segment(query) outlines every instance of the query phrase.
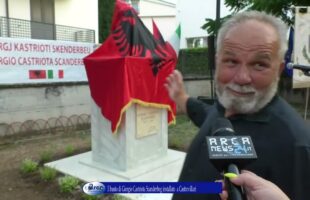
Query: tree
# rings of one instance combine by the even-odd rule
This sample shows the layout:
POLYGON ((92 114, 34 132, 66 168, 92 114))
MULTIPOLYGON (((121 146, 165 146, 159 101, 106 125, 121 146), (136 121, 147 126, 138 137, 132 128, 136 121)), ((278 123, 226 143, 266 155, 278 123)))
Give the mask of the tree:
MULTIPOLYGON (((283 21, 289 25, 292 25, 294 22, 294 15, 292 7, 297 6, 310 6, 310 1, 308 0, 225 0, 225 6, 227 6, 233 14, 239 12, 243 10, 251 10, 266 11, 264 12, 270 13, 281 18, 283 21)), ((207 18, 205 24, 201 27, 206 30, 211 34, 213 34, 217 33, 217 29, 215 25, 215 20, 208 18, 207 18)), ((231 16, 227 16, 222 18, 221 17, 220 23, 223 23, 226 19, 230 17, 231 16)))
POLYGON ((114 8, 115 2, 115 0, 98 0, 98 30, 99 36, 98 34, 99 42, 100 43, 102 43, 108 36, 110 32, 110 28, 111 26, 114 8))

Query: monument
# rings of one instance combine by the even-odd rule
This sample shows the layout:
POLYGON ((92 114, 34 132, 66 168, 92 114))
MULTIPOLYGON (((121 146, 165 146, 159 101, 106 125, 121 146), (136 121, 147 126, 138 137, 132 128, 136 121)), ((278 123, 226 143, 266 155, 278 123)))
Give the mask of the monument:
POLYGON ((80 163, 96 169, 101 170, 109 174, 109 176, 113 176, 112 180, 125 181, 139 181, 143 182, 156 181, 160 182, 165 181, 177 181, 184 157, 184 153, 168 149, 167 110, 143 106, 134 103, 127 109, 122 118, 120 128, 117 133, 112 134, 110 121, 102 117, 100 110, 96 104, 92 102, 92 150, 91 155, 80 160, 80 163))
MULTIPOLYGON (((177 59, 175 52, 169 43, 165 42, 155 24, 153 22, 153 34, 149 32, 132 8, 124 2, 117 0, 116 2, 110 36, 106 40, 98 49, 84 59, 87 74, 91 93, 91 134, 92 150, 89 152, 46 164, 64 173, 69 174, 87 182, 97 181, 104 182, 161 182, 168 181, 173 182, 177 181, 185 158, 185 153, 168 149, 168 123, 175 123, 175 106, 164 87, 165 79, 175 68, 177 59)), ((156 198, 149 194, 134 194, 130 196, 136 199, 147 199, 151 196, 150 200, 156 198)), ((158 194, 157 199, 170 199, 172 194, 168 195, 158 194)))

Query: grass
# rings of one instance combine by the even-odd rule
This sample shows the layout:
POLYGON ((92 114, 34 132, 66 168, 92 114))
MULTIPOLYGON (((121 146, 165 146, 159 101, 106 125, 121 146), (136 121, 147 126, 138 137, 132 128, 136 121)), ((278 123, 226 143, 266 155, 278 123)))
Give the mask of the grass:
POLYGON ((65 152, 67 156, 68 154, 68 156, 73 154, 75 150, 74 146, 70 144, 68 144, 65 148, 65 152))
POLYGON ((102 195, 93 195, 83 194, 82 197, 83 200, 98 200, 102 198, 104 196, 102 195))
POLYGON ((101 199, 102 195, 93 195, 83 194, 82 197, 83 200, 97 200, 101 199))
POLYGON ((59 182, 57 183, 59 183, 60 191, 64 193, 70 193, 74 191, 78 186, 79 184, 79 180, 77 178, 67 175, 66 176, 59 178, 59 182))
POLYGON ((46 181, 50 181, 54 180, 57 174, 57 171, 55 169, 47 167, 42 167, 44 168, 41 168, 39 172, 40 172, 40 176, 42 180, 46 181))
POLYGON ((53 150, 49 149, 50 150, 43 150, 45 151, 41 152, 40 157, 40 161, 41 163, 45 163, 49 161, 51 161, 51 160, 53 156, 54 155, 53 150))
POLYGON ((31 173, 36 171, 38 167, 38 163, 37 162, 32 160, 32 159, 27 158, 25 159, 24 159, 21 165, 20 169, 23 174, 26 174, 31 173))
POLYGON ((113 194, 112 200, 132 200, 128 198, 120 195, 115 194, 114 196, 113 194))
POLYGON ((169 148, 171 148, 179 150, 186 151, 192 140, 197 133, 199 129, 192 123, 186 115, 178 115, 176 121, 176 125, 170 125, 168 128, 168 138, 169 148))

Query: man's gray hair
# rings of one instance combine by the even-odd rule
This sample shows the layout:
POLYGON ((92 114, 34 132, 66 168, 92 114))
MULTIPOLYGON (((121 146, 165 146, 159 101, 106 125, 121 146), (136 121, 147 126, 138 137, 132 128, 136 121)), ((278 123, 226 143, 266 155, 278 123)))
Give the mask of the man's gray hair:
POLYGON ((222 47, 222 43, 224 38, 230 29, 239 24, 241 24, 245 22, 250 20, 254 20, 268 24, 273 27, 278 34, 279 42, 280 46, 279 51, 279 55, 281 59, 284 59, 284 56, 287 49, 287 41, 286 37, 288 28, 287 27, 282 21, 274 16, 264 13, 266 12, 250 11, 246 11, 237 14, 233 16, 224 23, 220 29, 218 34, 217 41, 217 53, 222 47))

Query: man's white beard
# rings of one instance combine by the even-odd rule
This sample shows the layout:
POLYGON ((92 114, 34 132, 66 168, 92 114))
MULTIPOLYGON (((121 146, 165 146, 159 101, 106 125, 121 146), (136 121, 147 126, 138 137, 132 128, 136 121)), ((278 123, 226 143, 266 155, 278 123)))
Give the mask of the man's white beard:
POLYGON ((223 105, 226 110, 232 111, 237 114, 243 114, 254 113, 258 111, 264 107, 270 102, 277 92, 279 77, 276 77, 270 86, 263 90, 257 90, 251 86, 241 86, 233 83, 229 83, 224 85, 219 84, 216 78, 215 82, 216 92, 219 102, 223 105), (254 92, 254 94, 248 97, 240 97, 235 96, 228 91, 227 87, 228 87, 238 92, 254 92))

